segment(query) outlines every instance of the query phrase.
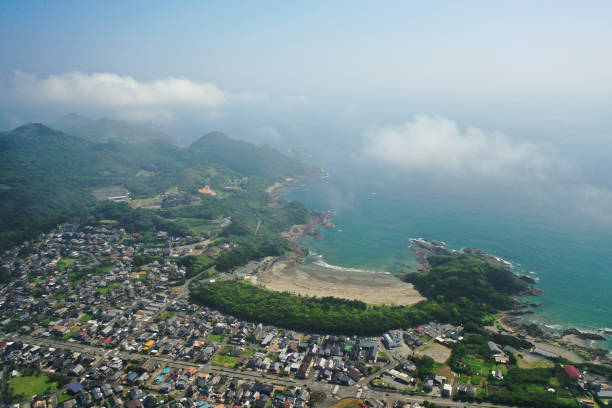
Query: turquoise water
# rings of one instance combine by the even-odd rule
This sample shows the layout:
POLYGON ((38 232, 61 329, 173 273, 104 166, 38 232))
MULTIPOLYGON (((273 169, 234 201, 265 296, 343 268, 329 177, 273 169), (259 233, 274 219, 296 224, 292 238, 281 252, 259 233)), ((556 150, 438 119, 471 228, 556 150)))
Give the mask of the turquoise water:
MULTIPOLYGON (((516 271, 539 279, 537 286, 543 290, 543 295, 531 300, 542 305, 528 318, 557 331, 570 327, 585 329, 612 327, 612 272, 612 232, 595 224, 591 225, 565 214, 562 207, 555 209, 538 208, 511 192, 490 190, 486 193, 469 193, 457 186, 431 185, 418 179, 406 180, 400 176, 370 169, 338 165, 328 169, 331 175, 327 180, 317 179, 309 180, 287 192, 285 198, 300 200, 311 208, 336 212, 331 221, 337 225, 337 230, 323 230, 325 237, 322 241, 304 240, 304 244, 331 265, 381 271, 413 270, 417 264, 408 248, 409 238, 420 237, 445 241, 450 249, 475 247, 512 262, 516 271)), ((608 342, 597 342, 597 346, 612 349, 612 337, 608 336, 608 342)))

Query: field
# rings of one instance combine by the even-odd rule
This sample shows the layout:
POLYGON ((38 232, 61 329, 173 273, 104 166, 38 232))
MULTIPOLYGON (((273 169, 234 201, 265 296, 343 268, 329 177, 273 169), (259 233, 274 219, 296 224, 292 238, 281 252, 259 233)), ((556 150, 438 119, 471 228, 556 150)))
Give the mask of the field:
POLYGON ((53 393, 57 389, 58 383, 56 382, 50 382, 49 376, 42 374, 37 375, 18 377, 11 379, 8 385, 8 391, 10 396, 13 401, 19 401, 30 398, 35 395, 41 395, 48 391, 53 393))
POLYGON ((138 199, 134 199, 130 201, 130 206, 133 208, 159 208, 158 199, 157 197, 151 197, 153 198, 138 199))
POLYGON ((197 218, 176 218, 169 220, 175 223, 186 227, 191 235, 198 236, 215 228, 217 224, 208 220, 197 218))
POLYGON ((75 263, 76 259, 72 258, 62 258, 58 261, 57 266, 58 270, 63 271, 67 268, 66 267, 73 265, 75 263))
POLYGON ((240 357, 248 358, 252 357, 255 353, 255 351, 247 348, 248 349, 244 349, 240 355, 240 357))
POLYGON ((80 330, 81 329, 77 326, 76 325, 73 329, 62 336, 62 340, 66 341, 70 339, 74 334, 79 332, 80 330))
POLYGON ((79 319, 80 322, 87 322, 92 319, 92 316, 89 314, 83 314, 79 319))
POLYGON ((451 355, 451 350, 447 347, 437 343, 430 343, 415 350, 415 354, 420 355, 426 355, 434 359, 438 363, 445 363, 451 355))
POLYGON ((224 343, 227 339, 227 337, 222 335, 211 334, 208 338, 209 342, 210 341, 221 343, 224 343))
POLYGON ((523 369, 546 368, 551 368, 555 365, 550 361, 532 354, 518 353, 515 355, 517 362, 517 366, 523 369))
POLYGON ((345 398, 330 406, 329 408, 357 408, 361 402, 362 404, 363 402, 361 399, 355 398, 345 398))
POLYGON ((73 396, 65 392, 57 396, 57 403, 60 404, 63 402, 68 401, 74 398, 73 396))
POLYGON ((105 295, 110 291, 115 288, 121 285, 121 283, 119 282, 114 282, 109 284, 105 287, 99 288, 96 289, 96 292, 101 293, 99 294, 105 295))
POLYGON ((174 311, 170 311, 166 310, 156 317, 155 320, 157 322, 166 320, 174 316, 177 313, 174 311))
POLYGON ((236 365, 239 359, 238 357, 234 357, 226 355, 218 354, 214 359, 212 363, 214 365, 226 367, 230 368, 234 368, 236 365))

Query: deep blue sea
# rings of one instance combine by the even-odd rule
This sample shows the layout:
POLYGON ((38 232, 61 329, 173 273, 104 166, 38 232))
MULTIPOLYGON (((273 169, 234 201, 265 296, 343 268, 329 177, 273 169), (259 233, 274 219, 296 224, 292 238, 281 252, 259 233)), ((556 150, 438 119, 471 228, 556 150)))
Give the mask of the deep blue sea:
MULTIPOLYGON (((337 225, 335 230, 322 230, 325 238, 319 241, 304 239, 303 244, 323 258, 318 261, 337 266, 383 271, 411 270, 417 265, 408 247, 410 237, 422 237, 446 242, 448 248, 458 250, 464 247, 475 247, 513 263, 515 271, 539 279, 537 286, 543 290, 543 295, 529 300, 540 304, 528 318, 556 332, 571 327, 586 329, 612 328, 612 231, 607 227, 568 216, 560 206, 556 211, 527 203, 528 199, 503 190, 485 189, 480 192, 470 192, 456 185, 433 184, 417 177, 409 177, 362 166, 330 163, 327 168, 329 179, 309 179, 285 192, 285 198, 302 201, 311 208, 335 212, 331 221, 337 225)), ((608 341, 595 343, 600 347, 612 350, 612 336, 607 335, 608 341)))

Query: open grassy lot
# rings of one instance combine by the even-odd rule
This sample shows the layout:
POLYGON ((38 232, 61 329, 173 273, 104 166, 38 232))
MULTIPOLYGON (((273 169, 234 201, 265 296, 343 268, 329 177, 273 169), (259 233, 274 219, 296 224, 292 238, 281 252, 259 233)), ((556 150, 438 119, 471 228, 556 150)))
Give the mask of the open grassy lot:
POLYGON ((550 368, 554 367, 554 363, 546 359, 531 354, 517 353, 515 357, 517 361, 517 366, 520 368, 525 369, 546 368, 550 368))
POLYGON ((360 405, 359 404, 363 402, 361 399, 355 398, 346 398, 337 402, 329 407, 330 408, 356 408, 360 405))
POLYGON ((89 314, 83 314, 79 319, 80 322, 87 322, 92 319, 92 316, 89 314))
POLYGON ((73 328, 73 329, 62 336, 62 340, 66 341, 70 339, 74 334, 79 332, 80 331, 80 327, 77 326, 73 328))
POLYGON ((55 382, 51 382, 48 376, 44 374, 37 374, 39 375, 24 376, 13 378, 8 382, 8 393, 12 401, 19 401, 30 398, 35 395, 42 395, 46 392, 55 392, 59 383, 55 382))
POLYGON ((74 398, 73 396, 65 392, 63 392, 57 396, 57 400, 58 404, 60 404, 66 401, 68 401, 74 398))
POLYGON ((443 345, 433 342, 430 343, 419 348, 415 351, 415 354, 421 356, 426 355, 432 358, 439 363, 445 363, 451 355, 451 350, 447 347, 443 345))
POLYGON ((167 310, 163 312, 158 316, 155 319, 156 322, 163 321, 168 319, 174 316, 177 313, 174 311, 169 311, 167 310))
POLYGON ((65 267, 71 266, 75 263, 76 259, 72 258, 62 258, 58 261, 57 266, 58 270, 63 271, 67 268, 65 267))
POLYGON ((198 218, 186 218, 179 218, 171 219, 170 221, 183 226, 187 228, 191 235, 198 236, 205 232, 210 231, 218 226, 218 224, 209 220, 198 218))
POLYGON ((226 342, 227 338, 226 336, 221 335, 211 334, 208 338, 209 341, 218 342, 218 343, 222 343, 226 342))
POLYGON ((98 288, 95 290, 99 293, 103 295, 105 295, 110 291, 115 288, 121 285, 121 282, 115 282, 108 284, 106 287, 98 288))
POLYGON ((226 355, 218 354, 214 359, 212 363, 214 365, 216 365, 230 368, 234 368, 236 365, 239 359, 238 357, 234 357, 226 355))

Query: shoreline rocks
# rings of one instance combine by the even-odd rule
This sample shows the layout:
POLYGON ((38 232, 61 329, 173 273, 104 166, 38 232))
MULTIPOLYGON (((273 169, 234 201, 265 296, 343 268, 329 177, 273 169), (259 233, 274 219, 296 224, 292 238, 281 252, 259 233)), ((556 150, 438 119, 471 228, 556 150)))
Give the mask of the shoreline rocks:
POLYGON ((568 329, 563 332, 563 336, 572 335, 574 335, 582 339, 588 340, 592 340, 601 341, 606 340, 606 338, 600 334, 587 332, 583 332, 575 328, 572 328, 568 329))

